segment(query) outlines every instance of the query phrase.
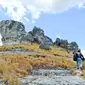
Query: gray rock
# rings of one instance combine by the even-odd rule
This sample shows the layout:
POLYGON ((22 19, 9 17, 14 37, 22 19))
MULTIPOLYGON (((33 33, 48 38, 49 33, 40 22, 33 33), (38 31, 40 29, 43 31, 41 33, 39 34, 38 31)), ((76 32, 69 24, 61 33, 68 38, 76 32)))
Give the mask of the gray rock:
POLYGON ((71 42, 70 44, 69 42, 70 48, 68 49, 73 50, 78 50, 78 44, 75 42, 71 42))
POLYGON ((34 39, 34 43, 35 42, 40 44, 40 48, 44 49, 48 49, 46 50, 51 49, 51 47, 53 44, 53 43, 52 39, 47 36, 44 35, 44 31, 41 29, 35 26, 33 30, 32 32, 31 30, 31 33, 34 39))
POLYGON ((53 46, 53 42, 52 39, 47 36, 44 36, 44 38, 43 42, 48 44, 49 45, 53 46))
POLYGON ((50 46, 53 45, 52 39, 51 39, 48 37, 44 35, 44 31, 42 29, 35 26, 32 31, 28 32, 25 31, 25 27, 24 27, 23 23, 17 21, 11 20, 4 20, 0 22, 0 33, 2 37, 1 41, 2 39, 1 43, 2 41, 3 45, 10 45, 15 44, 26 43, 26 44, 30 42, 34 42, 40 44, 41 44, 40 48, 41 47, 42 49, 42 45, 41 43, 45 43, 43 44, 44 46, 44 48, 49 49, 50 49, 50 46))
POLYGON ((60 46, 61 42, 60 38, 57 38, 55 42, 53 43, 55 44, 59 46, 60 46))
POLYGON ((40 45, 41 50, 42 49, 51 50, 51 45, 46 42, 42 43, 40 45))
POLYGON ((2 40, 4 45, 6 45, 10 44, 10 45, 12 44, 16 44, 20 43, 20 38, 21 40, 22 36, 24 36, 26 32, 25 33, 25 28, 23 24, 20 22, 12 20, 3 20, 5 21, 1 21, 0 24, 0 33, 2 36, 2 40))
POLYGON ((42 49, 51 50, 51 49, 53 45, 52 39, 48 38, 50 37, 44 36, 43 40, 40 45, 41 50, 42 49))
POLYGON ((56 69, 58 68, 54 69, 43 69, 33 70, 31 75, 28 76, 22 79, 20 79, 21 83, 23 83, 25 85, 27 84, 32 85, 85 85, 85 80, 81 78, 78 76, 74 76, 72 75, 70 70, 60 69, 56 69))
POLYGON ((25 34, 21 39, 21 44, 24 40, 24 42, 33 42, 34 40, 31 33, 27 32, 29 33, 25 33, 25 34))
POLYGON ((70 43, 66 40, 64 40, 59 38, 58 37, 54 43, 55 44, 58 46, 62 47, 68 50, 77 50, 78 48, 78 44, 76 42, 72 42, 70 43))
POLYGON ((69 41, 57 38, 55 42, 55 44, 64 48, 67 48, 68 42, 69 41))
POLYGON ((43 36, 44 35, 44 31, 42 29, 35 26, 34 27, 32 31, 33 35, 33 36, 37 37, 37 35, 42 35, 43 36))
POLYGON ((44 36, 44 31, 41 29, 35 26, 32 31, 32 35, 34 39, 34 42, 36 42, 40 44, 43 40, 44 36))

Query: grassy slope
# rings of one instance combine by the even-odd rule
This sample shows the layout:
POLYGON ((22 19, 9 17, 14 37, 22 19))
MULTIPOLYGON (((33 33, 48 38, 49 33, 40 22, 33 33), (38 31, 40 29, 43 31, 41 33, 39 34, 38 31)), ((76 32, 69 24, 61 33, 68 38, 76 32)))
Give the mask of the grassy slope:
MULTIPOLYGON (((69 68, 73 68, 75 67, 75 63, 71 60, 69 59, 71 56, 71 54, 65 51, 65 49, 57 47, 59 48, 56 48, 55 46, 51 49, 53 50, 46 50, 40 49, 38 44, 31 44, 33 45, 27 44, 27 45, 22 44, 22 45, 5 46, 1 46, 0 49, 1 50, 6 51, 12 49, 22 49, 27 51, 31 50, 29 51, 34 51, 38 54, 31 55, 27 54, 0 54, 0 77, 3 78, 3 79, 8 81, 10 85, 16 85, 17 82, 18 84, 18 79, 19 77, 23 77, 29 74, 30 72, 34 67, 39 68, 48 68, 46 67, 51 68, 60 67, 69 68), (14 82, 16 83, 13 83, 14 82)), ((83 69, 83 75, 82 73, 83 77, 85 73, 84 73, 85 71, 83 69)), ((83 68, 85 68, 84 66, 83 68)))

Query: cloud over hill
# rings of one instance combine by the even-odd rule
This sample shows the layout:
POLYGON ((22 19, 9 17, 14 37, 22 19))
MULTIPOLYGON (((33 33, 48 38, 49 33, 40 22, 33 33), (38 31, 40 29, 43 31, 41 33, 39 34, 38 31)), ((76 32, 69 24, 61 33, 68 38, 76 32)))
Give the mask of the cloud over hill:
POLYGON ((0 0, 0 10, 3 12, 5 9, 5 15, 11 18, 12 19, 19 21, 21 21, 25 20, 29 22, 30 22, 30 20, 29 15, 31 18, 31 22, 39 18, 40 16, 40 14, 45 13, 55 13, 53 14, 58 13, 69 10, 69 9, 75 7, 80 7, 78 8, 83 7, 84 7, 85 1, 85 0, 0 0))

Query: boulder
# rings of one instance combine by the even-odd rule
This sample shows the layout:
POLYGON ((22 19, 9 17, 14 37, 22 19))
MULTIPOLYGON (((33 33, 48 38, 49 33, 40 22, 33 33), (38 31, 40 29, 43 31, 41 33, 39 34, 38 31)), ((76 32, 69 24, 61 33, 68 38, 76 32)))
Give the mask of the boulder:
POLYGON ((35 26, 34 28, 30 33, 32 34, 34 41, 35 42, 39 44, 40 44, 40 48, 45 49, 52 49, 50 48, 53 44, 53 43, 52 39, 45 35, 44 36, 44 31, 42 29, 35 26))
POLYGON ((4 45, 8 45, 9 43, 9 45, 13 44, 17 44, 20 43, 20 40, 25 34, 26 33, 25 28, 23 24, 23 23, 17 21, 11 20, 3 20, 5 21, 1 21, 0 24, 0 33, 2 36, 2 40, 4 45))
POLYGON ((52 46, 53 46, 53 42, 52 39, 47 36, 44 36, 43 42, 44 42, 52 46))
POLYGON ((56 44, 58 46, 60 46, 61 42, 60 38, 57 38, 55 42, 53 43, 56 44))
POLYGON ((68 50, 77 50, 78 48, 78 44, 76 42, 72 42, 70 43, 66 40, 64 40, 59 38, 58 37, 54 43, 56 45, 64 48, 68 50))
POLYGON ((21 39, 21 43, 24 42, 28 42, 26 43, 30 42, 33 42, 34 40, 32 34, 28 32, 28 33, 25 34, 21 39))
POLYGON ((72 42, 68 44, 68 49, 71 50, 78 50, 79 48, 77 43, 76 42, 72 42))
POLYGON ((68 42, 67 40, 62 40, 64 39, 57 38, 55 42, 56 45, 59 46, 64 47, 62 48, 67 48, 68 42))
POLYGON ((61 39, 61 41, 60 46, 67 49, 68 41, 66 40, 61 39))
POLYGON ((33 31, 32 29, 31 33, 33 37, 34 41, 35 42, 39 44, 42 42, 43 42, 44 35, 44 31, 41 29, 35 26, 34 25, 33 31))
POLYGON ((42 43, 41 42, 40 47, 41 49, 50 50, 51 50, 51 45, 46 42, 42 43))

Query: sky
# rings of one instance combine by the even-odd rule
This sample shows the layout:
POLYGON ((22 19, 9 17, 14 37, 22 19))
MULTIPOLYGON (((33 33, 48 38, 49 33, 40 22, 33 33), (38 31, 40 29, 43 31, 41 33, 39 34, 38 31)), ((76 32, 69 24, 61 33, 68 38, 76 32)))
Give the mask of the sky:
POLYGON ((58 36, 59 38, 68 40, 69 42, 73 41, 77 42, 80 48, 81 50, 82 48, 82 52, 85 56, 85 42, 84 38, 85 34, 84 36, 85 30, 85 0, 0 0, 0 21, 3 20, 11 19, 22 22, 23 24, 24 22, 25 28, 27 32, 32 30, 34 26, 35 26, 39 27, 43 29, 45 33, 45 35, 49 36, 54 42, 58 36))

